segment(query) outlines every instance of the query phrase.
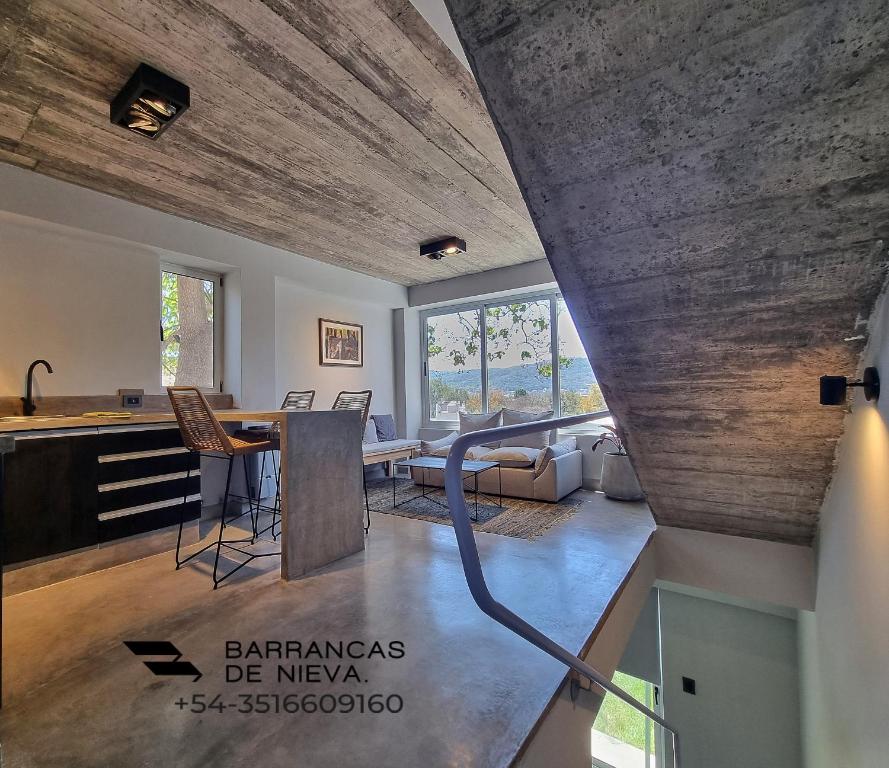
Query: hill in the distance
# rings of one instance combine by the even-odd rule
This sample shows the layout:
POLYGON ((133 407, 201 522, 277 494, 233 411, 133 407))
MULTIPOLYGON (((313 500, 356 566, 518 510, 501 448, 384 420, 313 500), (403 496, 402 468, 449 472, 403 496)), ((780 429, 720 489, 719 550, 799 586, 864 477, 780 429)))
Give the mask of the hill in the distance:
MULTIPOLYGON (((548 390, 552 384, 550 378, 540 376, 534 364, 524 364, 502 368, 489 367, 489 387, 507 392, 513 392, 519 389, 523 389, 529 392, 537 390, 548 390)), ((572 358, 568 365, 560 369, 560 384, 562 389, 580 392, 587 392, 591 384, 595 383, 596 379, 586 358, 572 358)), ((466 389, 470 391, 477 390, 479 386, 480 376, 479 368, 456 371, 430 371, 430 376, 452 387, 466 389)))

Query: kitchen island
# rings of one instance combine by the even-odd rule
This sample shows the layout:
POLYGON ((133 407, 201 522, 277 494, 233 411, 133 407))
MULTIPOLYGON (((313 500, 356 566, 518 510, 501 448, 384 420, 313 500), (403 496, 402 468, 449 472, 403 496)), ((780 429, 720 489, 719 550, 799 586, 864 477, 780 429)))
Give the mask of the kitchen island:
MULTIPOLYGON (((124 419, 98 416, 0 417, 0 435, 12 436, 23 449, 10 462, 6 485, 11 516, 6 527, 7 563, 31 562, 177 524, 184 495, 190 520, 201 515, 200 474, 196 456, 191 456, 182 445, 173 413, 138 413, 124 419), (193 470, 192 484, 182 493, 184 478, 187 470, 193 470)), ((357 412, 253 410, 229 409, 214 411, 220 421, 235 427, 246 422, 279 422, 281 427, 282 578, 295 578, 363 548, 360 418, 357 412)))

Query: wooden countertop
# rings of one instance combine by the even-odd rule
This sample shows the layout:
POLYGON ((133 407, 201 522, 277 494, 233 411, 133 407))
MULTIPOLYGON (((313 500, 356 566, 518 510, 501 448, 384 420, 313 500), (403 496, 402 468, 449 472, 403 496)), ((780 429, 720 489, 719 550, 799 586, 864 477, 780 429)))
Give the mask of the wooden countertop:
MULTIPOLYGON (((175 422, 175 415, 171 412, 144 412, 134 414, 126 418, 70 416, 46 417, 37 416, 29 417, 0 417, 0 434, 42 430, 51 430, 134 425, 175 422)), ((260 410, 231 409, 213 411, 221 422, 233 422, 250 421, 265 422, 279 420, 283 412, 279 410, 260 410)))

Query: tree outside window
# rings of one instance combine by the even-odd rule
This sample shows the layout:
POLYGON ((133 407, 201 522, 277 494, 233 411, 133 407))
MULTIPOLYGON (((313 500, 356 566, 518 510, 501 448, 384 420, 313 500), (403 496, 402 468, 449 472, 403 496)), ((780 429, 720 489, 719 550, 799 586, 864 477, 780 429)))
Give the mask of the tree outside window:
POLYGON ((161 365, 163 386, 186 385, 210 389, 214 388, 214 301, 215 285, 213 280, 187 276, 164 270, 161 275, 161 365))
POLYGON ((481 383, 485 381, 487 392, 487 411, 493 412, 503 407, 532 412, 555 410, 565 415, 605 410, 605 402, 565 303, 560 297, 549 296, 489 305, 458 312, 429 316, 426 321, 429 408, 428 415, 432 421, 455 421, 459 412, 482 412, 485 408, 481 383), (553 407, 554 363, 557 367, 559 388, 557 407, 553 407), (554 361, 552 352, 554 343, 559 351, 554 361), (551 327, 553 311, 557 317, 555 327, 551 327), (484 361, 482 357, 482 333, 484 337, 484 361))

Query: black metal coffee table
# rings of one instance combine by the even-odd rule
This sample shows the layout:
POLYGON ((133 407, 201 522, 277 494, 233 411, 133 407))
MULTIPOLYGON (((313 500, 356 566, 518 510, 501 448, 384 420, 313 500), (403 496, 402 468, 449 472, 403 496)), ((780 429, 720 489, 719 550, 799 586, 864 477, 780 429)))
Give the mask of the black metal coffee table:
MULTIPOLYGON (((393 509, 421 498, 425 498, 438 505, 447 509, 447 504, 443 503, 437 498, 427 492, 427 486, 425 480, 427 469, 438 469, 444 471, 446 464, 446 458, 426 456, 426 457, 413 458, 396 462, 395 466, 421 469, 421 493, 416 496, 406 499, 401 502, 396 502, 396 472, 393 472, 393 509)), ((474 522, 478 522, 478 505, 479 495, 490 498, 487 494, 480 494, 478 488, 478 478, 481 473, 497 468, 498 472, 498 505, 502 510, 502 476, 500 463, 495 461, 480 461, 463 459, 461 469, 465 481, 471 475, 474 479, 474 489, 468 489, 474 492, 475 511, 474 522)))

